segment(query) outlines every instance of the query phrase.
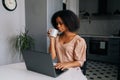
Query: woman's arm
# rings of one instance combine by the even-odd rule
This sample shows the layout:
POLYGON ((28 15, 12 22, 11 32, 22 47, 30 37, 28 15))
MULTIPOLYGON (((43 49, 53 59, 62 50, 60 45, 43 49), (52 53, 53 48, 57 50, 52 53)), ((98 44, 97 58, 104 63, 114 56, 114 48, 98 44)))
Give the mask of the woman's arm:
POLYGON ((74 67, 79 67, 80 65, 79 61, 73 61, 71 62, 59 63, 58 62, 55 66, 56 69, 61 69, 62 70, 74 67))
POLYGON ((51 55, 52 59, 55 59, 56 57, 55 42, 55 38, 57 38, 50 35, 50 34, 52 30, 53 29, 49 29, 48 32, 48 36, 50 40, 49 51, 49 52, 51 55))
POLYGON ((50 37, 50 40, 49 51, 51 55, 52 59, 55 59, 56 57, 55 44, 55 38, 54 37, 50 37))

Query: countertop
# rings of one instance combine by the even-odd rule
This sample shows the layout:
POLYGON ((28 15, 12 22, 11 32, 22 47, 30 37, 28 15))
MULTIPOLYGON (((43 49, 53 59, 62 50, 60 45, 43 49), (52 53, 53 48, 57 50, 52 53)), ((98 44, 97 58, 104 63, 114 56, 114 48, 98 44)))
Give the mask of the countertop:
POLYGON ((83 74, 81 70, 74 69, 72 68, 67 71, 61 75, 56 78, 55 78, 45 75, 31 71, 27 70, 24 62, 22 63, 18 63, 12 64, 1 66, 0 67, 0 80, 87 80, 86 76, 84 75, 83 74))
POLYGON ((81 37, 92 37, 105 38, 120 38, 120 36, 107 35, 94 35, 84 34, 80 34, 81 37))

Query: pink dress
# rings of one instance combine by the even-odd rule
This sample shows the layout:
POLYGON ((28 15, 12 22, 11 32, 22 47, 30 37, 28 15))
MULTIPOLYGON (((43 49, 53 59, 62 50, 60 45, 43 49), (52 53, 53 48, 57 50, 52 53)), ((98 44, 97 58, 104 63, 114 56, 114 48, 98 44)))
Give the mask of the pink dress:
POLYGON ((86 43, 84 39, 78 35, 76 35, 71 41, 65 44, 61 44, 59 41, 59 36, 57 36, 56 41, 56 45, 55 45, 58 61, 59 62, 66 62, 75 61, 79 61, 79 62, 82 66, 85 60, 86 62, 86 43))

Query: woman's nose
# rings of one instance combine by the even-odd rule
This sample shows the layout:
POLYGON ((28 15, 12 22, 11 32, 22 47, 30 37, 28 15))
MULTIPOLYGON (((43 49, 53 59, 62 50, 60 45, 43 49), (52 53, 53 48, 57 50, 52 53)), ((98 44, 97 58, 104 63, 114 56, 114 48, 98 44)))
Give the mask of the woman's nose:
POLYGON ((58 24, 57 26, 59 29, 60 25, 60 24, 58 24))

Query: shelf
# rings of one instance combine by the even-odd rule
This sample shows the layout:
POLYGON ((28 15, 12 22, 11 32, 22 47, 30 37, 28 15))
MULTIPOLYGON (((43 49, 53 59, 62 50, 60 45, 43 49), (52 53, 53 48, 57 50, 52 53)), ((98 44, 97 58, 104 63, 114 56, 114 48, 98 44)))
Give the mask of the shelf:
POLYGON ((80 19, 84 19, 97 20, 120 20, 120 15, 93 15, 91 16, 80 16, 80 19))

